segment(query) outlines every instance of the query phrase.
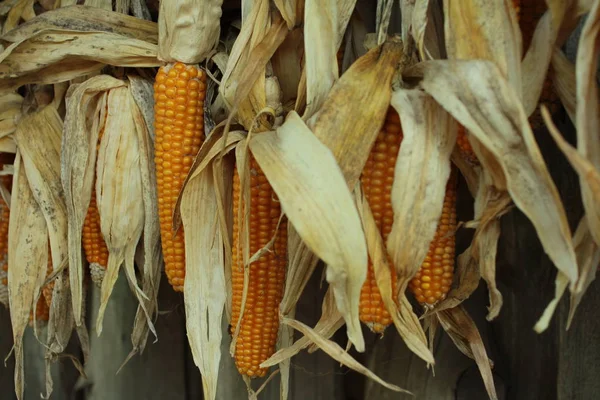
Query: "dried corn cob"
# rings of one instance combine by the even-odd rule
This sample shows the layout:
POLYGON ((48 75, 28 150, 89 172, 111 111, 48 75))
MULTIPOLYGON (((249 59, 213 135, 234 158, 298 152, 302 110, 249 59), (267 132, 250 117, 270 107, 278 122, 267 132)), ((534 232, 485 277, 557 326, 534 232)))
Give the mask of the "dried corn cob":
MULTIPOLYGON (((10 212, 9 207, 0 195, 0 303, 1 303, 8 307, 8 283, 7 279, 8 265, 8 236, 10 212)), ((8 176, 4 176, 3 179, 6 183, 6 178, 11 178, 8 176)))
MULTIPOLYGON (((394 171, 400 145, 403 137, 399 117, 396 111, 390 107, 386 116, 386 120, 376 140, 362 173, 361 182, 365 196, 372 210, 375 221, 385 243, 391 230, 393 222, 393 211, 391 203, 391 194, 394 177, 394 171)), ((360 320, 367 325, 375 332, 383 332, 388 325, 392 322, 391 317, 383 302, 376 281, 373 266, 370 259, 369 261, 366 281, 361 289, 360 308, 360 320)), ((388 262, 392 271, 392 288, 394 294, 397 289, 397 277, 390 256, 388 262)))
MULTIPOLYGON (((95 177, 94 179, 89 206, 84 222, 82 233, 82 241, 86 259, 89 264, 91 277, 94 282, 100 287, 108 261, 108 249, 101 231, 100 218, 99 212, 97 207, 97 203, 95 185, 95 177)), ((97 140, 96 151, 100 148, 100 142, 104 132, 105 126, 102 126, 97 140)))
POLYGON ((446 297, 452 283, 454 268, 455 246, 455 232, 457 224, 456 215, 456 204, 457 174, 455 169, 453 168, 446 186, 446 190, 442 212, 434 238, 430 244, 428 253, 418 272, 409 284, 409 288, 421 304, 431 307, 446 297))
POLYGON ((479 162, 475 154, 467 137, 467 132, 465 127, 459 124, 458 128, 456 145, 461 155, 465 160, 473 165, 479 165, 479 162))
MULTIPOLYGON (((274 192, 255 159, 251 157, 249 174, 251 193, 249 219, 249 252, 251 256, 264 247, 276 235, 273 247, 250 265, 248 288, 245 306, 235 350, 235 363, 240 373, 251 377, 264 376, 268 370, 259 368, 259 365, 274 353, 279 326, 279 305, 283 297, 287 259, 287 224, 285 219, 277 226, 281 212, 281 208, 274 192)), ((233 293, 231 327, 233 333, 241 312, 244 277, 244 264, 240 248, 238 209, 240 202, 240 183, 237 170, 234 174, 234 186, 233 206, 234 210, 232 276, 233 293)))
MULTIPOLYGON (((44 297, 44 295, 41 295, 38 300, 36 305, 35 312, 35 318, 37 322, 46 322, 49 320, 49 316, 50 310, 44 297)), ((29 319, 30 326, 33 326, 34 318, 34 313, 33 309, 30 313, 30 321, 29 319)))
POLYGON ((204 139, 204 117, 203 112, 206 89, 206 76, 204 71, 197 67, 177 62, 160 68, 156 77, 154 86, 155 108, 155 127, 156 131, 155 148, 155 158, 157 181, 159 216, 166 274, 170 283, 176 291, 183 291, 185 272, 184 232, 181 226, 177 232, 173 232, 173 211, 184 180, 204 139))

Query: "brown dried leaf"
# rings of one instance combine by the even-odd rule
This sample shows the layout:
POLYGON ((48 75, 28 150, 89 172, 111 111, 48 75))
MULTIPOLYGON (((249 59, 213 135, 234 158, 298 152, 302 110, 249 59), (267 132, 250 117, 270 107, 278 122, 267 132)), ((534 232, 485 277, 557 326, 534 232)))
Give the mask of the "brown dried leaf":
POLYGON ((160 2, 158 22, 159 29, 159 58, 164 61, 171 62, 179 61, 188 64, 196 64, 206 59, 211 51, 217 46, 220 34, 220 20, 222 13, 221 6, 224 0, 184 0, 170 1, 166 0, 160 2))
POLYGON ((467 356, 475 360, 482 376, 487 393, 492 400, 498 400, 491 369, 491 362, 488 358, 482 339, 474 322, 463 307, 460 306, 455 308, 446 310, 437 314, 440 324, 450 337, 460 351, 467 356))
POLYGON ((19 400, 23 399, 24 389, 24 368, 23 335, 29 321, 30 312, 35 306, 35 300, 44 282, 48 260, 48 234, 44 217, 38 204, 33 195, 28 182, 19 152, 17 152, 14 165, 15 169, 9 226, 8 248, 10 249, 7 263, 11 266, 8 271, 8 288, 15 356, 15 370, 14 374, 16 395, 19 400))
POLYGON ((360 326, 358 309, 361 288, 366 277, 367 267, 367 249, 358 214, 349 189, 332 154, 312 133, 296 113, 291 111, 286 121, 276 132, 267 132, 253 136, 249 143, 250 149, 280 200, 284 212, 308 247, 327 264, 327 279, 333 288, 335 294, 337 306, 344 318, 348 327, 348 338, 360 352, 364 351, 364 340, 360 326))
POLYGON ((430 243, 433 239, 442 211, 444 196, 451 169, 450 156, 456 141, 457 126, 453 118, 435 102, 433 98, 421 91, 400 89, 392 93, 391 105, 398 111, 402 127, 403 137, 395 167, 391 201, 394 213, 394 221, 386 244, 387 250, 398 275, 398 292, 403 294, 409 281, 415 275, 426 257, 430 243))
POLYGON ((373 144, 383 124, 391 96, 391 82, 402 55, 402 45, 397 39, 390 39, 383 44, 373 49, 355 61, 334 85, 320 110, 307 122, 316 137, 331 150, 350 188, 354 187, 361 174, 373 144))
POLYGON ((532 222, 544 248, 557 268, 568 276, 573 290, 578 274, 578 269, 570 232, 564 209, 556 188, 548 172, 522 107, 515 92, 494 64, 487 61, 472 60, 474 61, 430 61, 422 63, 419 68, 425 75, 420 85, 477 138, 501 166, 501 170, 495 172, 504 175, 507 185, 507 189, 516 205, 532 222))

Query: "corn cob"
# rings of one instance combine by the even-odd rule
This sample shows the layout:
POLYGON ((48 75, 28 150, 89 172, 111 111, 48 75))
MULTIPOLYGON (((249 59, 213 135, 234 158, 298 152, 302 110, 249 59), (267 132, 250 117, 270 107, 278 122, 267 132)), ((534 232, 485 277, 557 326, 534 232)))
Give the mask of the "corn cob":
MULTIPOLYGON (((10 212, 9 207, 0 195, 0 281, 0 303, 1 303, 8 307, 8 283, 7 279, 8 265, 8 236, 10 212)), ((4 176, 3 179, 6 185, 9 176, 4 176)))
POLYGON ((160 68, 154 83, 156 137, 155 142, 155 159, 157 179, 159 216, 166 274, 170 283, 176 291, 183 291, 185 272, 184 232, 181 226, 177 232, 173 232, 173 211, 184 180, 204 139, 204 117, 203 112, 206 89, 206 76, 203 70, 197 67, 178 62, 160 68))
MULTIPOLYGON (((95 182, 95 177, 92 189, 90 201, 84 222, 82 233, 82 241, 86 259, 90 266, 90 271, 92 279, 97 285, 101 284, 108 261, 108 249, 103 236, 101 232, 100 217, 97 205, 95 182)), ((100 130, 96 147, 96 152, 99 149, 101 140, 105 127, 103 126, 100 130)))
POLYGON ((410 289, 420 303, 426 306, 431 307, 446 297, 452 283, 454 268, 455 246, 455 232, 457 224, 456 215, 456 202, 457 176, 456 171, 453 167, 447 183, 442 212, 434 237, 429 247, 428 253, 419 270, 408 285, 410 289))
MULTIPOLYGON (((41 295, 38 300, 36 304, 35 313, 35 317, 36 321, 40 322, 46 322, 49 320, 49 316, 50 310, 44 297, 44 295, 41 295)), ((30 311, 30 316, 29 320, 30 326, 33 326, 34 316, 34 310, 30 311)))
MULTIPOLYGON (((273 247, 249 266, 250 269, 246 301, 235 350, 235 361, 238 371, 243 375, 251 377, 263 377, 268 370, 258 366, 274 353, 279 327, 279 305, 283 297, 287 259, 287 221, 283 219, 277 230, 277 225, 281 212, 281 207, 272 188, 254 158, 250 157, 250 171, 249 175, 251 192, 249 219, 249 251, 250 257, 264 247, 276 235, 273 247)), ((236 168, 234 175, 234 190, 233 201, 234 219, 233 228, 232 289, 233 297, 232 304, 231 333, 233 333, 241 312, 244 277, 244 264, 240 248, 238 209, 240 202, 240 183, 236 168)))
POLYGON ((473 165, 479 165, 479 161, 476 156, 467 137, 467 132, 464 126, 459 124, 458 128, 456 145, 463 159, 473 165))
MULTIPOLYGON (((384 241, 387 241, 393 222, 393 211, 391 203, 391 194, 394 177, 394 171, 400 145, 403 137, 399 117, 396 111, 391 106, 388 111, 384 125, 377 138, 362 173, 361 182, 365 196, 372 210, 375 221, 384 241)), ((384 305, 376 282, 373 265, 369 259, 367 277, 361 291, 359 314, 361 321, 366 324, 375 332, 381 333, 392 321, 390 314, 384 305)), ((388 256, 388 261, 392 274, 392 288, 394 294, 397 289, 397 276, 390 258, 388 256)))

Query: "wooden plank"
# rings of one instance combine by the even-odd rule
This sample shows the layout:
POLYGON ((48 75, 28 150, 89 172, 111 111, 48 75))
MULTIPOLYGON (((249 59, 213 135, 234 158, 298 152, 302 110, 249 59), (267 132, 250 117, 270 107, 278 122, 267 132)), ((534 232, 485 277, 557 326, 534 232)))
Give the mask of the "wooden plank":
POLYGON ((4 361, 10 352, 13 345, 12 331, 9 312, 4 306, 0 305, 0 392, 6 400, 16 399, 14 388, 14 357, 11 357, 6 360, 6 366, 4 361))
POLYGON ((597 279, 589 287, 576 313, 569 331, 564 330, 568 313, 568 304, 563 301, 560 313, 561 324, 558 356, 559 360, 557 386, 559 400, 582 399, 592 399, 597 397, 600 392, 600 350, 600 319, 597 311, 600 307, 600 284, 597 279))
MULTIPOLYGON (((90 331, 91 354, 86 370, 89 379, 86 383, 86 400, 153 399, 186 399, 185 364, 185 339, 183 306, 181 295, 174 292, 165 279, 162 279, 159 294, 159 307, 161 312, 155 324, 159 341, 153 344, 154 338, 150 336, 144 353, 133 357, 117 376, 117 371, 131 350, 130 334, 137 306, 122 270, 114 289, 105 314, 103 331, 101 337, 97 336, 93 327, 90 331)), ((91 291, 91 311, 89 315, 89 324, 94 327, 99 303, 99 289, 94 286, 91 291)))

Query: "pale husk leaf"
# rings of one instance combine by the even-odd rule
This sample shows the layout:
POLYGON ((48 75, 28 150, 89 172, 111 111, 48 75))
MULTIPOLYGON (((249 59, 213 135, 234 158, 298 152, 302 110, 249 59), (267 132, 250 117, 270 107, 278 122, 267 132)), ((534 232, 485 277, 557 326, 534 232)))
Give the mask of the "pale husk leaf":
POLYGON ((8 262, 10 266, 8 273, 8 288, 15 356, 15 365, 14 378, 16 395, 19 400, 23 399, 24 389, 24 368, 23 335, 29 321, 30 310, 34 309, 36 299, 44 282, 48 260, 48 234, 44 217, 38 204, 33 196, 22 163, 20 154, 18 151, 15 160, 15 169, 12 198, 11 198, 8 245, 10 250, 8 256, 8 262))
POLYGON ((391 96, 391 82, 402 55, 401 43, 394 39, 390 39, 384 44, 373 49, 355 61, 334 85, 320 110, 307 122, 316 137, 331 150, 350 188, 354 187, 361 174, 375 140, 383 124, 391 96))
POLYGON ((306 0, 305 7, 306 18, 304 31, 305 39, 304 43, 305 55, 306 85, 306 110, 303 118, 309 118, 320 108, 339 75, 336 57, 337 49, 336 33, 338 25, 337 0, 306 0))
MULTIPOLYGON (((66 111, 61 150, 61 178, 66 206, 68 230, 68 253, 70 274, 70 281, 75 288, 75 293, 81 293, 83 278, 83 262, 81 249, 82 231, 90 200, 96 164, 96 146, 101 123, 104 119, 106 96, 104 92, 115 87, 123 86, 124 82, 106 75, 101 75, 90 79, 84 83, 71 88, 66 99, 66 111)), ((82 304, 81 294, 73 296, 73 305, 82 304)), ((79 325, 81 318, 80 312, 75 311, 79 325)))
POLYGON ((276 132, 269 132, 255 135, 249 143, 251 151, 270 182, 280 201, 284 212, 308 247, 327 264, 327 279, 333 288, 335 294, 337 306, 344 317, 348 328, 348 338, 354 344, 358 351, 364 351, 364 341, 361 330, 358 313, 360 291, 366 277, 367 267, 367 250, 360 220, 349 189, 332 153, 316 138, 296 113, 291 111, 286 121, 276 132))
POLYGON ((489 2, 488 0, 468 0, 458 1, 444 0, 444 25, 447 51, 449 59, 483 59, 493 61, 497 66, 500 72, 511 84, 515 88, 521 88, 521 65, 522 43, 516 13, 509 0, 489 2))
POLYGON ((375 381, 385 387, 394 391, 408 394, 412 394, 412 393, 395 385, 388 383, 384 381, 368 369, 362 365, 353 358, 342 348, 336 343, 332 341, 324 339, 311 328, 299 321, 283 317, 282 323, 286 324, 301 332, 312 341, 321 349, 337 361, 375 381))
POLYGON ((220 20, 222 13, 221 6, 224 0, 162 0, 160 4, 158 20, 159 42, 159 58, 164 61, 171 62, 179 61, 188 64, 196 64, 202 62, 218 44, 220 33, 220 20))
MULTIPOLYGON (((140 299, 145 305, 140 305, 137 310, 132 335, 132 352, 143 351, 149 330, 152 325, 152 319, 146 321, 146 319, 155 317, 158 313, 158 302, 157 298, 160 283, 162 264, 162 256, 158 215, 158 204, 157 193, 155 188, 156 176, 155 166, 153 161, 154 151, 153 141, 154 131, 153 125, 148 124, 149 119, 153 122, 153 93, 151 83, 137 76, 130 76, 131 109, 133 119, 139 147, 141 180, 142 184, 144 212, 143 243, 143 263, 139 265, 142 272, 142 291, 148 299, 140 299)), ((153 332, 157 340, 156 332, 153 332)))
MULTIPOLYGON (((98 152, 96 188, 98 208, 102 233, 109 251, 108 263, 101 290, 101 302, 96 323, 97 334, 101 335, 103 316, 112 290, 117 279, 120 266, 124 263, 128 280, 141 306, 145 307, 143 293, 137 284, 134 268, 134 260, 135 250, 143 230, 145 215, 144 211, 142 181, 140 169, 140 151, 131 109, 135 103, 127 87, 118 87, 109 91, 107 100, 108 108, 105 128, 98 152)), ((154 333, 154 328, 147 316, 150 328, 154 333)))
POLYGON ((21 19, 28 20, 32 18, 35 14, 34 9, 33 11, 34 0, 18 0, 11 8, 4 23, 2 27, 2 32, 4 33, 8 32, 18 26, 21 19))
POLYGON ((186 276, 184 289, 185 295, 186 326, 190 345, 195 363, 201 371, 205 399, 215 400, 216 396, 221 350, 222 331, 214 327, 220 327, 226 300, 227 289, 225 284, 223 242, 217 203, 220 201, 214 188, 213 167, 211 163, 187 183, 182 199, 180 208, 182 221, 185 229, 186 255, 186 276))
MULTIPOLYGON (((590 230, 596 242, 600 245, 600 195, 597 178, 600 171, 600 139, 598 135, 600 131, 600 102, 596 76, 598 68, 598 57, 600 53, 600 8, 600 2, 595 2, 583 27, 577 53, 576 68, 577 98, 576 118, 577 138, 577 149, 582 158, 588 161, 595 170, 595 174, 591 175, 589 170, 584 173, 581 168, 573 164, 575 153, 572 157, 566 154, 579 174, 584 207, 590 230)), ((565 147, 561 145, 561 150, 565 151, 565 147)))
POLYGON ((409 349, 422 359, 429 364, 434 364, 434 358, 427 346, 427 339, 420 323, 403 291, 399 292, 400 306, 394 300, 395 294, 392 290, 392 273, 396 273, 391 268, 388 262, 388 253, 366 197, 360 190, 355 190, 356 202, 361 218, 369 252, 369 256, 374 268, 374 273, 379 291, 385 307, 391 315, 394 325, 409 349))
POLYGON ((552 57, 552 80, 556 93, 560 99, 561 103, 566 111, 573 124, 576 124, 577 92, 576 74, 575 65, 569 61, 565 54, 560 50, 555 48, 552 57))
POLYGON ((271 59, 274 75, 278 77, 282 92, 282 101, 284 104, 296 97, 298 88, 302 73, 303 43, 304 38, 302 30, 297 29, 290 32, 283 42, 276 51, 271 59))
MULTIPOLYGON (((111 0, 85 0, 85 4, 86 6, 98 8, 103 9, 108 11, 112 11, 112 5, 113 1, 111 0)), ((116 10, 116 11, 121 12, 123 11, 116 10)), ((119 1, 116 2, 119 3, 119 1)))
POLYGON ((387 240, 386 247, 398 275, 398 283, 399 293, 403 293, 410 279, 417 273, 427 254, 430 243, 433 239, 441 214, 447 182, 450 176, 450 157, 456 141, 457 126, 453 118, 435 102, 432 97, 421 91, 400 89, 392 93, 391 104, 399 113, 403 137, 395 167, 391 198, 394 215, 392 228, 387 240))
MULTIPOLYGON (((337 308, 335 304, 335 296, 331 285, 325 295, 322 306, 322 315, 313 330, 316 334, 325 339, 329 339, 334 333, 344 325, 344 321, 342 316, 337 308)), ((288 347, 281 348, 268 359, 259 365, 263 368, 270 367, 289 359, 313 343, 309 337, 304 336, 288 347)))
POLYGON ((17 122, 21 115, 21 106, 23 102, 23 97, 16 93, 7 93, 0 97, 0 137, 4 146, 7 146, 5 137, 11 134, 16 130, 17 122))
POLYGON ((497 400, 497 396, 491 369, 491 362, 488 358, 482 339, 474 322, 463 307, 460 306, 455 308, 446 310, 438 314, 438 319, 441 325, 461 352, 467 356, 475 360, 483 379, 485 387, 490 399, 497 400))
MULTIPOLYGON (((578 278, 577 265, 569 228, 564 209, 556 188, 548 172, 522 107, 515 92, 494 64, 487 61, 475 61, 430 61, 422 63, 420 69, 425 73, 421 86, 429 93, 460 123, 474 135, 496 160, 502 169, 496 172, 504 175, 508 191, 517 207, 530 219, 546 252, 557 268, 567 275, 573 287, 578 278)), ((474 146, 478 159, 481 155, 474 146)))
MULTIPOLYGON (((52 106, 47 106, 41 110, 22 119, 14 135, 22 158, 22 166, 26 173, 34 197, 38 203, 46 221, 50 241, 52 261, 55 270, 65 268, 68 263, 68 229, 67 210, 61 180, 60 169, 61 143, 63 123, 56 109, 52 106)), ((70 276, 70 289, 72 293, 72 305, 78 326, 82 324, 81 313, 83 301, 82 288, 83 276, 77 274, 78 270, 73 267, 70 276)))

